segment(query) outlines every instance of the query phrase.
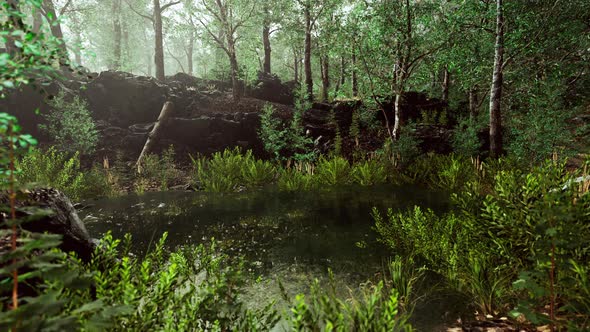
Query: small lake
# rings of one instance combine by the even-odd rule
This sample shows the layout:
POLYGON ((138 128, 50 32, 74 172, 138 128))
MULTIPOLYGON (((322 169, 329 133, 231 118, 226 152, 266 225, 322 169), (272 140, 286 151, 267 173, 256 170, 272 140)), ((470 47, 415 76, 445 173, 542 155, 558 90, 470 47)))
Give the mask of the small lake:
MULTIPOLYGON (((250 286, 245 295, 247 303, 262 303, 281 298, 277 280, 281 280, 290 296, 307 291, 315 278, 325 281, 329 267, 333 271, 336 281, 343 292, 357 289, 359 284, 383 272, 391 252, 379 243, 372 227, 374 223, 370 213, 373 206, 385 213, 387 207, 402 211, 417 205, 443 211, 448 209, 448 198, 446 194, 416 187, 383 185, 370 187, 349 186, 311 192, 282 192, 273 187, 247 192, 222 194, 198 192, 159 192, 131 195, 88 202, 88 207, 79 212, 92 236, 99 238, 108 230, 119 239, 129 232, 133 237, 133 252, 140 255, 156 242, 164 232, 169 232, 167 244, 171 247, 208 242, 213 236, 227 253, 246 256, 249 268, 261 281, 250 286)), ((425 331, 442 322, 445 307, 438 304, 417 310, 421 316, 419 324, 425 331)))

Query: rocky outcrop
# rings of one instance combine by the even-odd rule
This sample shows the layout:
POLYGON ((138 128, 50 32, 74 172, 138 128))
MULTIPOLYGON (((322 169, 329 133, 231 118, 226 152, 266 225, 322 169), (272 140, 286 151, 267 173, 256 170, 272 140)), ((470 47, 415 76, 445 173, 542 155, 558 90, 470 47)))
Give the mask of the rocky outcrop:
POLYGON ((288 105, 293 105, 294 101, 294 92, 297 87, 297 82, 291 81, 284 83, 275 75, 262 72, 259 72, 257 79, 247 90, 247 96, 258 99, 288 105))
MULTIPOLYGON (((79 217, 69 198, 62 193, 54 189, 36 189, 29 192, 22 192, 17 196, 18 218, 27 217, 33 219, 22 224, 22 228, 32 232, 41 233, 46 232, 63 236, 60 248, 66 252, 75 251, 83 261, 89 261, 98 241, 91 239, 83 223, 79 217), (37 210, 40 209, 50 212, 47 214, 40 214, 40 218, 32 217, 37 210)), ((6 192, 0 193, 0 204, 4 205, 8 205, 8 196, 6 192)), ((2 218, 8 218, 3 213, 2 218)))
MULTIPOLYGON (((246 91, 249 96, 236 101, 231 98, 231 86, 229 82, 202 79, 180 73, 168 77, 162 83, 151 77, 113 71, 107 71, 97 74, 91 73, 75 79, 55 81, 41 90, 34 90, 29 87, 0 101, 0 107, 9 111, 14 110, 25 130, 41 140, 46 141, 36 127, 44 119, 34 113, 33 109, 39 109, 41 114, 49 112, 47 101, 60 90, 72 95, 79 94, 88 102, 89 109, 97 125, 100 136, 97 159, 112 156, 115 151, 122 150, 131 160, 139 154, 153 123, 157 118, 164 102, 171 101, 175 106, 170 123, 166 126, 154 151, 158 152, 172 144, 177 148, 178 155, 202 153, 207 154, 229 147, 240 146, 246 149, 251 149, 259 156, 264 156, 262 145, 258 138, 259 114, 266 104, 272 103, 279 117, 287 121, 292 115, 295 83, 283 83, 275 75, 259 74, 258 80, 246 91)), ((311 110, 306 111, 303 117, 304 127, 314 139, 321 137, 320 141, 324 146, 333 140, 336 128, 331 121, 332 112, 343 137, 348 134, 354 111, 363 107, 358 99, 328 103, 314 103, 311 110)), ((438 112, 446 108, 446 103, 429 98, 423 93, 407 92, 403 101, 405 120, 418 119, 422 112, 438 112)), ((418 129, 417 135, 422 139, 425 151, 448 151, 448 134, 440 128, 429 128, 418 129)), ((385 112, 393 125, 393 115, 391 98, 383 98, 385 112)), ((376 120, 384 122, 383 113, 379 111, 372 111, 376 120)), ((377 142, 373 142, 366 147, 378 146, 377 142)), ((377 137, 368 137, 370 141, 377 137)))
POLYGON ((157 118, 163 104, 168 98, 170 92, 167 87, 151 77, 141 76, 136 76, 126 73, 111 71, 101 72, 95 79, 82 85, 82 94, 87 101, 92 114, 95 119, 108 121, 112 125, 122 127, 130 126, 135 123, 153 121, 157 118))
POLYGON ((446 154, 452 152, 451 140, 453 131, 444 126, 436 125, 418 125, 414 134, 420 143, 420 147, 423 152, 433 152, 441 154, 446 154))

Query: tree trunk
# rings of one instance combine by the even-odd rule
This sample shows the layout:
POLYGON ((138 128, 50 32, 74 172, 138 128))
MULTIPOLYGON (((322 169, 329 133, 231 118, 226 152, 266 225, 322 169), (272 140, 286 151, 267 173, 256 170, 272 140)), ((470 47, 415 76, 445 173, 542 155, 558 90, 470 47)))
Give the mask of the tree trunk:
POLYGON ((352 93, 353 97, 357 97, 358 95, 358 85, 357 68, 357 64, 356 51, 353 45, 352 52, 352 78, 351 76, 352 82, 352 93))
POLYGON ((304 10, 305 18, 305 29, 304 62, 305 80, 307 96, 308 100, 313 101, 313 83, 311 63, 311 32, 312 28, 311 19, 311 15, 309 6, 306 6, 304 10))
MULTIPOLYGON (((14 58, 18 58, 21 54, 21 48, 16 47, 14 39, 11 35, 7 35, 5 45, 7 53, 9 54, 14 58)), ((24 25, 21 17, 13 14, 10 18, 12 22, 10 22, 15 30, 24 30, 24 25)), ((8 0, 8 6, 12 11, 16 12, 20 12, 20 8, 19 5, 18 0, 8 0)))
POLYGON ((329 70, 329 57, 330 56, 326 55, 321 62, 322 72, 322 101, 328 101, 330 85, 329 70))
POLYGON ((446 102, 448 102, 449 95, 450 75, 449 71, 447 67, 445 67, 443 75, 442 90, 442 100, 446 102))
POLYGON ((122 37, 122 57, 121 64, 123 67, 123 64, 128 63, 128 61, 132 58, 131 55, 131 50, 129 44, 129 34, 128 27, 124 25, 122 25, 123 32, 122 37))
POLYGON ((399 139, 401 131, 402 114, 401 103, 402 97, 403 97, 401 92, 400 92, 396 94, 394 104, 394 121, 395 121, 393 130, 391 133, 387 133, 395 140, 399 139))
POLYGON ((490 97, 490 117, 489 121, 490 149, 490 156, 494 158, 498 157, 502 151, 502 139, 501 108, 501 104, 503 80, 504 34, 503 0, 496 0, 497 9, 496 26, 496 38, 495 47, 494 66, 490 97))
POLYGON ((166 125, 168 119, 174 110, 174 105, 172 102, 166 101, 153 128, 149 134, 145 144, 140 154, 136 163, 137 171, 140 175, 142 171, 142 162, 144 157, 150 152, 157 141, 162 127, 166 125))
POLYGON ((297 48, 293 48, 294 62, 294 80, 295 82, 299 82, 299 65, 300 61, 298 53, 296 49, 297 48))
POLYGON ((121 42, 122 38, 121 17, 121 0, 113 0, 112 6, 113 30, 113 60, 111 66, 113 70, 119 70, 121 65, 121 42))
POLYGON ((187 73, 192 76, 194 71, 193 67, 194 65, 193 59, 194 45, 195 38, 194 33, 195 32, 191 29, 190 35, 189 38, 189 43, 188 48, 186 53, 187 57, 187 73))
POLYGON ((232 96, 234 100, 238 100, 242 97, 243 89, 240 81, 238 75, 238 71, 239 69, 236 55, 232 42, 232 46, 230 48, 230 54, 229 56, 230 60, 232 88, 232 96))
POLYGON ((63 58, 67 60, 69 58, 65 42, 63 39, 63 33, 59 19, 56 13, 55 7, 53 1, 54 0, 43 0, 42 6, 45 12, 46 19, 47 19, 50 25, 50 29, 53 36, 59 40, 59 49, 61 54, 63 58))
POLYGON ((152 76, 152 73, 153 59, 151 54, 148 54, 147 63, 147 74, 148 76, 152 76))
POLYGON ((32 32, 36 33, 37 34, 40 32, 43 20, 42 15, 39 9, 35 7, 33 10, 33 21, 32 32))
POLYGON ((270 15, 268 5, 265 5, 264 9, 265 13, 265 16, 263 24, 262 34, 262 38, 264 50, 264 55, 263 72, 269 74, 271 73, 271 53, 272 51, 270 41, 270 22, 268 16, 270 15))
POLYGON ((75 62, 77 66, 83 66, 81 53, 82 45, 82 40, 81 33, 79 29, 76 29, 75 34, 75 46, 74 50, 75 62))
POLYGON ((335 92, 338 93, 340 89, 340 87, 344 85, 345 83, 346 76, 345 63, 345 57, 343 56, 341 56, 340 67, 340 77, 335 88, 335 92))
POLYGON ((474 121, 477 116, 478 110, 478 95, 477 86, 473 86, 469 91, 469 106, 470 118, 474 121))
POLYGON ((156 79, 161 81, 165 80, 164 56, 163 43, 162 13, 159 0, 153 0, 153 23, 155 38, 155 52, 154 59, 156 71, 156 79))

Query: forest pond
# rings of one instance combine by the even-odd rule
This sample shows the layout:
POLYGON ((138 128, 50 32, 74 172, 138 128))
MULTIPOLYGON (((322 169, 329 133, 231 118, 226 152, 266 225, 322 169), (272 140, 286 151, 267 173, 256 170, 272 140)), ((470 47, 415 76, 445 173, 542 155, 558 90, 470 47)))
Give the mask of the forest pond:
MULTIPOLYGON (((170 247, 186 244, 206 243, 214 237, 225 252, 246 256, 249 269, 261 280, 247 288, 247 302, 255 304, 281 298, 277 280, 280 279, 289 295, 308 291, 310 284, 315 278, 326 281, 328 268, 332 269, 338 287, 343 291, 354 290, 359 284, 383 272, 391 253, 377 241, 377 237, 372 228, 374 222, 370 214, 373 206, 384 212, 388 208, 403 210, 418 205, 440 211, 448 209, 448 195, 410 186, 397 187, 386 185, 370 187, 349 186, 314 192, 282 192, 273 187, 247 192, 222 194, 198 192, 156 192, 91 201, 80 212, 92 237, 100 238, 109 229, 117 239, 129 232, 133 237, 133 253, 140 255, 156 242, 165 231, 169 233, 167 243, 170 247)), ((439 303, 429 303, 418 309, 418 326, 424 327, 441 324, 448 306, 439 303)))

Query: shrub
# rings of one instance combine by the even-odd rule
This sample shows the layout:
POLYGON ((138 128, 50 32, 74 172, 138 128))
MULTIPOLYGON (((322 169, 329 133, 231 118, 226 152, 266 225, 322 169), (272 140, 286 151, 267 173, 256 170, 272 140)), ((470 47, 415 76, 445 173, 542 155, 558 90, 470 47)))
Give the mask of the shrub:
POLYGON ((24 211, 8 198, 17 195, 17 188, 24 188, 23 183, 16 182, 13 175, 16 170, 14 160, 18 156, 27 152, 29 147, 37 143, 30 135, 21 135, 15 118, 5 113, 0 113, 0 138, 4 143, 0 149, 1 166, 9 165, 7 169, 0 168, 0 185, 8 191, 3 194, 0 201, 4 202, 9 201, 9 206, 0 205, 3 221, 0 226, 0 239, 11 238, 13 244, 10 249, 5 246, 0 246, 0 299, 3 304, 0 308, 0 331, 15 330, 31 331, 42 330, 97 330, 111 327, 110 317, 124 312, 124 306, 104 306, 101 301, 90 298, 85 299, 85 305, 74 307, 70 310, 63 310, 70 305, 68 291, 61 288, 36 293, 34 287, 44 282, 63 285, 72 289, 88 289, 91 275, 68 270, 61 262, 67 256, 56 249, 61 243, 60 235, 35 233, 24 230, 21 226, 27 222, 37 222, 53 212, 47 210, 22 207, 24 211), (16 212, 10 219, 3 217, 11 214, 11 211, 16 212), (29 289, 22 293, 22 285, 29 289), (9 303, 11 297, 11 305, 4 305, 9 303), (28 296, 21 296, 26 292, 28 296))
POLYGON ((449 156, 439 156, 431 159, 437 160, 431 165, 435 170, 431 184, 432 186, 447 190, 454 191, 460 190, 464 184, 475 178, 478 175, 476 167, 470 160, 452 155, 449 156))
POLYGON ((142 161, 142 169, 141 178, 136 180, 145 184, 149 181, 152 181, 158 184, 161 190, 166 190, 170 184, 178 180, 182 173, 176 168, 174 147, 171 145, 165 150, 164 150, 161 157, 155 154, 147 154, 142 161))
POLYGON ((420 142, 413 134, 415 126, 411 124, 402 127, 400 136, 398 137, 396 141, 386 140, 382 149, 377 153, 388 158, 393 161, 396 165, 399 164, 403 165, 408 163, 418 156, 420 152, 419 146, 420 142))
POLYGON ((334 137, 332 154, 335 156, 340 156, 342 153, 342 138, 339 124, 338 124, 334 110, 331 110, 329 116, 329 121, 328 125, 334 130, 334 137))
POLYGON ((55 147, 51 147, 49 150, 45 151, 38 149, 33 149, 20 160, 17 163, 17 168, 21 169, 17 177, 19 182, 24 183, 30 183, 54 188, 63 192, 69 197, 75 200, 109 195, 113 190, 108 182, 105 174, 96 169, 89 172, 83 172, 80 167, 80 160, 78 152, 71 156, 64 152, 58 152, 55 147))
POLYGON ((254 186, 259 186, 273 182, 276 176, 277 171, 275 166, 271 162, 267 161, 259 160, 254 160, 254 158, 250 158, 242 167, 241 172, 241 176, 244 181, 244 184, 251 187, 254 186))
POLYGON ((320 184, 329 185, 342 185, 350 183, 350 176, 351 168, 349 162, 345 159, 341 157, 334 157, 330 159, 322 158, 321 157, 317 165, 316 172, 316 176, 320 184))
MULTIPOLYGON (((486 183, 488 175, 469 180, 465 185, 454 187, 462 191, 453 195, 454 211, 440 216, 431 211, 417 208, 407 213, 396 213, 389 209, 386 219, 374 209, 375 227, 383 242, 392 248, 394 252, 415 255, 427 263, 427 267, 442 275, 450 286, 467 294, 480 313, 507 312, 509 304, 518 303, 512 312, 515 317, 523 314, 534 324, 555 324, 558 328, 566 326, 575 330, 587 328, 587 323, 579 317, 588 317, 590 307, 580 292, 587 294, 588 278, 581 276, 589 270, 590 216, 590 198, 588 181, 579 180, 588 175, 581 170, 572 174, 565 171, 565 164, 549 161, 526 172, 516 168, 510 169, 510 162, 499 162, 483 167, 484 171, 490 166, 495 175, 489 186, 482 186, 482 178, 486 183), (542 312, 547 306, 554 315, 549 317, 542 312), (556 314, 563 316, 556 320, 556 314)), ((454 178, 462 172, 451 172, 454 178)))
MULTIPOLYGON (((108 233, 102 241, 101 248, 88 265, 83 265, 79 268, 93 273, 96 297, 107 305, 124 303, 134 310, 128 315, 118 317, 116 327, 126 331, 165 330, 169 331, 220 330, 270 330, 277 322, 278 314, 269 306, 259 311, 247 310, 239 298, 241 287, 245 284, 243 264, 241 258, 236 262, 218 251, 214 242, 207 246, 202 245, 185 247, 169 253, 164 248, 166 233, 152 250, 142 260, 128 255, 131 238, 127 236, 120 250, 120 240, 114 240, 108 233)), ((82 299, 90 294, 76 294, 82 299)))
POLYGON ((239 148, 232 149, 227 149, 222 152, 215 152, 210 159, 201 158, 193 159, 193 164, 196 169, 197 179, 206 191, 219 192, 227 192, 234 191, 239 184, 244 184, 242 176, 242 168, 246 165, 250 164, 254 162, 252 154, 250 150, 243 155, 239 148))
POLYGON ((95 149, 98 142, 98 133, 96 129, 95 124, 89 112, 87 103, 78 96, 74 96, 70 101, 62 90, 60 91, 54 99, 48 102, 52 109, 48 114, 43 115, 48 123, 40 127, 47 132, 55 142, 60 150, 72 153, 77 152, 84 154, 91 154, 95 149))
POLYGON ((570 146, 572 137, 567 121, 571 115, 566 111, 561 108, 556 101, 560 99, 560 89, 554 86, 550 87, 544 87, 534 86, 532 94, 539 93, 539 96, 536 95, 528 101, 529 109, 522 114, 511 116, 508 123, 509 133, 507 140, 506 148, 508 152, 518 158, 520 161, 530 165, 537 164, 547 158, 550 158, 555 151, 568 156, 571 152, 570 146), (537 92, 539 88, 543 89, 543 92, 537 92))
POLYGON ((361 111, 355 108, 353 111, 352 115, 351 124, 349 128, 349 135, 355 142, 355 147, 359 148, 360 130, 360 113, 361 111))
POLYGON ((263 144, 264 147, 267 152, 272 155, 275 160, 281 160, 281 153, 285 148, 287 143, 286 140, 286 132, 280 119, 274 117, 275 110, 272 104, 267 103, 264 106, 260 117, 261 123, 258 135, 263 144))
POLYGON ((383 281, 373 286, 364 286, 361 290, 361 297, 342 300, 337 295, 331 279, 332 287, 322 287, 317 280, 311 286, 309 300, 302 294, 298 294, 290 310, 289 323, 293 331, 412 331, 412 326, 408 323, 409 315, 399 312, 398 293, 394 288, 387 292, 384 288, 383 281))
POLYGON ((278 181, 278 186, 280 190, 287 191, 306 191, 314 189, 316 186, 312 173, 305 171, 298 170, 293 168, 289 168, 281 171, 278 181))
POLYGON ((478 133, 481 128, 481 126, 477 124, 475 120, 471 118, 466 118, 468 119, 460 120, 454 131, 451 142, 455 153, 462 156, 470 157, 478 155, 481 148, 482 144, 478 136, 478 133))
POLYGON ((354 164, 351 172, 352 176, 354 182, 363 186, 368 186, 372 185, 385 183, 387 180, 387 174, 385 168, 381 162, 373 159, 354 164))
POLYGON ((307 136, 303 126, 302 117, 303 112, 308 109, 309 105, 305 102, 298 101, 292 118, 288 126, 284 125, 280 119, 274 117, 275 108, 269 104, 265 105, 260 116, 261 122, 261 126, 258 134, 267 152, 272 155, 275 160, 282 160, 293 159, 297 161, 309 161, 315 158, 314 144, 312 138, 307 136))

